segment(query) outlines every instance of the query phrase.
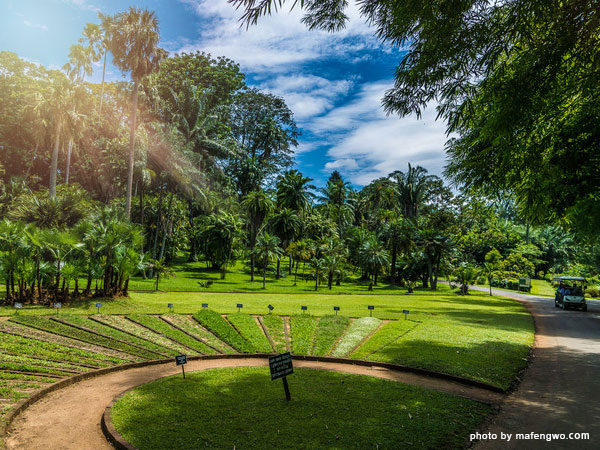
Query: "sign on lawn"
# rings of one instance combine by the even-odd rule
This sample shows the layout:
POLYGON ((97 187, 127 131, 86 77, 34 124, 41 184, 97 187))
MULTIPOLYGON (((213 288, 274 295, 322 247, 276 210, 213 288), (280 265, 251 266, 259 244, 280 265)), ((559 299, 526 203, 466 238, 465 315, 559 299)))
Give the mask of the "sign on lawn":
POLYGON ((405 315, 405 320, 406 320, 409 313, 410 313, 409 310, 403 310, 403 314, 405 315))
POLYGON ((103 305, 101 304, 103 303, 96 303, 96 305, 95 305, 98 311, 99 314, 100 311, 100 307, 101 309, 103 305))
POLYGON ((269 357, 269 364, 271 376, 271 379, 274 380, 284 377, 293 373, 293 367, 291 355, 288 351, 287 353, 277 355, 269 357))
POLYGON ((208 308, 208 304, 207 303, 203 303, 202 306, 202 308, 208 308))
POLYGON ((239 313, 242 307, 243 309, 243 304, 237 304, 238 311, 239 313))
POLYGON ((181 365, 182 369, 183 378, 185 379, 185 371, 184 366, 187 362, 187 356, 185 355, 177 355, 175 358, 176 365, 181 365))
POLYGON ((54 308, 58 308, 57 309, 62 307, 62 303, 60 302, 55 302, 54 304, 54 308))
POLYGON ((268 307, 269 311, 271 311, 275 308, 273 306, 269 304, 268 307))
POLYGON ((14 308, 17 309, 21 309, 23 308, 23 304, 19 302, 15 302, 14 304, 14 308))
POLYGON ((307 306, 301 306, 301 310, 303 311, 307 311, 307 306))

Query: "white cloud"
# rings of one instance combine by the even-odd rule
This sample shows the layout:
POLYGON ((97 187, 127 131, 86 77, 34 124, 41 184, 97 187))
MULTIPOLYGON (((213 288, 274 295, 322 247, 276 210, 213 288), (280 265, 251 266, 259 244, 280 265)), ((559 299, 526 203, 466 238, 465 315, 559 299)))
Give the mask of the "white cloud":
POLYGON ((365 85, 354 100, 343 106, 315 119, 311 126, 312 130, 321 134, 330 144, 327 155, 332 161, 325 164, 324 170, 338 169, 355 184, 364 185, 376 178, 386 176, 395 170, 405 170, 409 162, 414 165, 422 165, 434 174, 441 174, 445 160, 444 145, 447 140, 444 121, 435 121, 436 114, 435 105, 431 105, 424 111, 421 121, 412 115, 401 119, 395 116, 386 116, 380 104, 382 95, 389 83, 376 82, 365 85))
POLYGON ((101 11, 100 8, 88 3, 86 0, 63 0, 64 2, 72 4, 76 6, 81 9, 96 12, 96 13, 101 11))
POLYGON ((216 55, 226 56, 236 61, 246 70, 288 71, 290 65, 317 60, 327 56, 358 52, 370 47, 376 47, 380 45, 369 28, 359 16, 357 7, 353 6, 349 9, 350 21, 347 28, 341 32, 333 34, 320 31, 310 31, 301 23, 302 11, 298 8, 289 12, 285 11, 261 18, 258 24, 247 28, 238 22, 243 12, 236 9, 226 1, 204 0, 180 0, 192 6, 195 12, 208 26, 201 28, 201 37, 198 41, 185 44, 178 51, 204 50, 216 55))
POLYGON ((23 23, 25 25, 28 27, 41 30, 43 31, 47 31, 48 29, 48 27, 46 25, 33 23, 32 22, 28 20, 24 20, 23 23))

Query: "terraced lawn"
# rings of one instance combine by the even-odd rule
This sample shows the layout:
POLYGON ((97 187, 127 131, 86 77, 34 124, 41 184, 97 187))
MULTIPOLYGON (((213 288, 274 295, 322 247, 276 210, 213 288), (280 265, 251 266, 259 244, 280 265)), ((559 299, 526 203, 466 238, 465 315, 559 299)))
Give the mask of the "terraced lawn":
POLYGON ((347 317, 339 315, 329 315, 321 318, 317 326, 314 341, 313 349, 311 354, 318 356, 327 356, 331 350, 351 322, 347 317))
POLYGON ((285 329, 284 319, 282 317, 271 314, 269 314, 259 318, 262 322, 273 343, 275 347, 275 352, 283 353, 288 351, 288 343, 286 338, 285 329))
POLYGON ((350 325, 341 339, 335 348, 331 353, 331 356, 336 357, 345 357, 380 326, 382 322, 380 319, 369 317, 365 317, 356 320, 350 325))
POLYGON ((228 321, 215 311, 207 309, 203 309, 192 316, 199 322, 199 323, 233 348, 243 353, 251 353, 256 350, 252 343, 243 338, 231 325, 228 321))
POLYGON ((306 355, 310 354, 313 347, 313 338, 317 325, 317 318, 307 315, 297 315, 290 318, 292 353, 300 355, 306 355))
POLYGON ((250 343, 255 350, 260 353, 272 353, 273 349, 272 347, 256 319, 252 316, 242 313, 235 313, 227 316, 227 320, 231 323, 243 338, 250 343))

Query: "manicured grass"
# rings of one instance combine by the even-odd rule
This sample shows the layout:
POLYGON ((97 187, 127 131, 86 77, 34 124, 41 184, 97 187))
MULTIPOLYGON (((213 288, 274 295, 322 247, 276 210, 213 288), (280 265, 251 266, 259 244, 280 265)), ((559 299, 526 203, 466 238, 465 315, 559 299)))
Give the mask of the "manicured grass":
POLYGON ((80 340, 93 344, 112 348, 144 358, 149 359, 156 359, 157 355, 122 342, 69 326, 49 319, 45 317, 17 315, 10 320, 18 323, 45 331, 80 340))
POLYGON ((379 319, 371 317, 365 317, 356 320, 351 324, 342 338, 336 347, 331 353, 331 356, 336 357, 343 357, 347 355, 363 340, 379 327, 382 321, 379 319))
POLYGON ((300 355, 309 355, 313 346, 313 338, 317 325, 317 320, 315 317, 308 315, 298 315, 290 317, 291 341, 292 353, 300 355))
POLYGON ((157 333, 131 321, 122 316, 104 315, 98 315, 95 318, 102 323, 119 329, 128 334, 131 334, 138 338, 149 342, 163 349, 161 353, 167 353, 172 356, 184 353, 188 353, 197 354, 197 353, 157 333))
POLYGON ((367 341, 364 343, 349 356, 355 359, 369 359, 370 354, 378 350, 382 347, 389 344, 404 334, 408 332, 418 324, 411 321, 403 320, 392 321, 385 324, 367 341))
POLYGON ((253 346, 258 353, 272 353, 273 349, 271 345, 254 317, 250 315, 242 313, 235 313, 227 316, 227 320, 236 328, 243 338, 253 346))
POLYGON ((16 362, 6 361, 0 360, 0 371, 4 370, 22 372, 36 373, 45 374, 58 375, 62 377, 68 376, 72 375, 72 373, 53 368, 50 368, 38 365, 28 364, 21 362, 16 362))
POLYGON ((215 349, 215 352, 226 354, 231 354, 236 352, 213 334, 200 325, 193 317, 185 315, 170 314, 162 316, 162 317, 188 333, 203 341, 210 347, 215 349))
POLYGON ((109 357, 105 357, 96 353, 88 352, 28 338, 2 333, 0 336, 0 351, 13 354, 26 355, 55 360, 61 360, 67 362, 88 364, 98 367, 106 367, 125 362, 116 358, 109 357))
POLYGON ((243 338, 220 314, 213 310, 207 309, 203 309, 195 314, 194 317, 201 324, 221 339, 234 348, 243 353, 251 353, 255 351, 254 346, 243 338))
POLYGON ((0 361, 8 363, 22 364, 33 365, 43 367, 55 368, 61 370, 76 372, 87 372, 91 370, 90 368, 70 363, 68 363, 52 360, 15 355, 6 354, 0 354, 0 361))
POLYGON ((180 343, 202 354, 215 354, 214 350, 198 340, 191 337, 185 333, 173 327, 159 317, 147 315, 135 314, 127 316, 130 319, 152 329, 161 334, 175 340, 180 343))
POLYGON ((149 359, 159 359, 169 355, 168 349, 145 340, 128 334, 108 326, 90 318, 73 315, 71 316, 62 316, 60 320, 70 323, 77 326, 85 328, 109 337, 113 342, 118 340, 119 347, 111 347, 117 349, 121 349, 120 346, 123 346, 123 351, 132 352, 124 349, 129 349, 133 350, 133 354, 149 359))
POLYGON ((489 406, 467 399, 372 377, 306 369, 298 369, 289 379, 292 402, 285 401, 280 383, 271 383, 268 368, 236 368, 210 370, 189 374, 185 381, 180 377, 168 377, 136 388, 117 401, 112 410, 112 420, 118 431, 134 446, 140 450, 205 448, 232 449, 301 448, 305 449, 430 448, 461 448, 470 432, 477 427, 491 410, 489 406))
MULTIPOLYGON (((266 281, 266 289, 262 289, 262 276, 256 276, 254 282, 250 282, 250 273, 249 268, 244 262, 239 261, 233 266, 228 268, 225 281, 220 279, 220 271, 208 268, 204 262, 188 262, 183 258, 179 258, 175 263, 171 264, 171 269, 177 273, 177 277, 161 280, 159 289, 165 291, 229 292, 278 293, 311 295, 316 293, 314 289, 314 279, 308 275, 309 271, 308 266, 305 278, 301 277, 302 269, 300 269, 296 285, 294 287, 294 275, 287 275, 287 261, 282 262, 282 277, 277 280, 275 270, 268 270, 266 281), (207 288, 200 286, 205 282, 212 282, 211 286, 207 288)), ((333 285, 330 291, 326 284, 321 284, 317 293, 326 293, 367 294, 372 295, 387 294, 391 292, 406 293, 406 289, 391 285, 382 280, 372 291, 368 291, 369 281, 361 280, 356 276, 352 276, 339 286, 333 285)), ((146 290, 153 291, 155 287, 153 278, 144 280, 140 275, 131 279, 129 288, 133 290, 146 290)))
POLYGON ((37 376, 21 374, 5 372, 0 372, 0 380, 12 380, 31 381, 41 383, 51 383, 55 382, 58 378, 54 378, 42 376, 37 376))
POLYGON ((312 354, 318 356, 323 356, 328 355, 334 345, 347 328, 350 322, 349 318, 339 315, 329 315, 321 318, 317 326, 312 354))
POLYGON ((280 353, 288 352, 284 326, 284 321, 282 317, 271 314, 269 314, 262 317, 262 320, 265 327, 275 346, 275 350, 280 353))

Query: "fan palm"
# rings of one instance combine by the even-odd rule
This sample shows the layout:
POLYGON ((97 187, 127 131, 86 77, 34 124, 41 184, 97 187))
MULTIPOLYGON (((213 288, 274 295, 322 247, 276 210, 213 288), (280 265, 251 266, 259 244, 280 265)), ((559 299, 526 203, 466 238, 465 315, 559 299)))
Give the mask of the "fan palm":
POLYGON ((266 289, 266 273, 269 262, 276 258, 278 259, 284 251, 279 247, 280 242, 279 238, 264 231, 258 238, 257 241, 255 251, 258 258, 262 260, 263 266, 263 289, 266 289))
MULTIPOLYGON (((270 225, 273 232, 280 240, 282 244, 282 248, 285 250, 298 233, 301 223, 299 216, 293 209, 284 207, 275 213, 270 220, 270 225)), ((280 257, 277 260, 277 271, 276 278, 280 279, 280 257)), ((290 259, 290 271, 291 269, 291 257, 290 259)))
POLYGON ((128 11, 117 15, 114 24, 110 27, 111 35, 111 49, 114 64, 123 72, 130 72, 133 83, 132 101, 130 119, 128 171, 126 199, 126 218, 130 219, 133 181, 134 161, 135 135, 139 84, 144 77, 157 70, 161 61, 167 56, 167 52, 158 47, 159 37, 158 21, 154 13, 147 10, 130 7, 128 11))
POLYGON ((364 268, 372 277, 372 285, 376 286, 379 272, 391 263, 387 252, 381 243, 375 239, 369 239, 359 248, 359 257, 361 264, 364 268))
POLYGON ((248 217, 247 227, 248 229, 248 237, 250 250, 251 280, 253 283, 256 262, 255 257, 255 252, 256 240, 262 229, 265 220, 274 208, 274 204, 270 197, 262 190, 250 192, 243 200, 241 204, 243 208, 247 211, 248 217))
POLYGON ((288 208, 297 212, 302 212, 309 208, 314 195, 309 191, 316 188, 313 185, 309 184, 312 179, 304 176, 298 171, 294 169, 286 172, 278 178, 277 189, 277 203, 280 208, 288 208))
POLYGON ((403 255, 409 252, 414 245, 412 237, 414 232, 410 222, 400 217, 397 217, 384 224, 381 234, 382 239, 386 242, 391 255, 390 274, 390 281, 393 286, 396 280, 396 267, 398 254, 403 255))

